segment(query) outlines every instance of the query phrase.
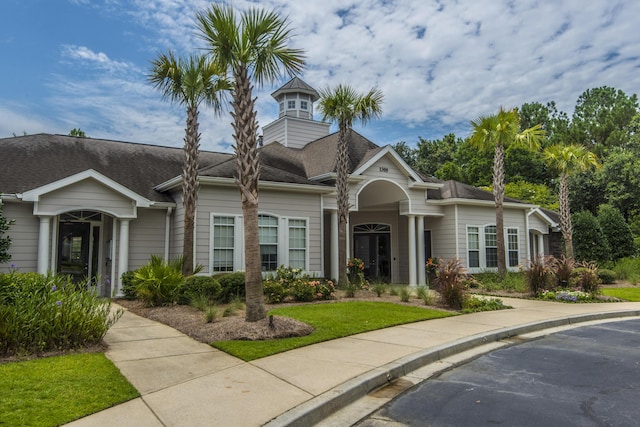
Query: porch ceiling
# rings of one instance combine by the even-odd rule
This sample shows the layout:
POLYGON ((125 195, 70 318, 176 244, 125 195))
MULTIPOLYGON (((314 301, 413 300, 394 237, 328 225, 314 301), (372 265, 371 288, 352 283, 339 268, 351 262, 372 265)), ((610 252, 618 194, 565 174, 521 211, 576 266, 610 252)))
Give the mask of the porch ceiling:
POLYGON ((388 181, 374 181, 366 186, 358 195, 358 211, 375 210, 398 210, 398 202, 406 199, 406 195, 398 185, 388 181))

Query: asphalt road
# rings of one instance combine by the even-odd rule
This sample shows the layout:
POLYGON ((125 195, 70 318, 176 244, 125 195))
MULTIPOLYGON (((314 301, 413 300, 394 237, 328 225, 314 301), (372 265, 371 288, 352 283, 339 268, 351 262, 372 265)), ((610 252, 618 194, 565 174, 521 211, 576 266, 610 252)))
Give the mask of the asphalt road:
POLYGON ((640 426, 640 320, 629 320, 577 328, 492 352, 464 365, 445 372, 412 388, 357 425, 361 427, 398 426, 640 426))

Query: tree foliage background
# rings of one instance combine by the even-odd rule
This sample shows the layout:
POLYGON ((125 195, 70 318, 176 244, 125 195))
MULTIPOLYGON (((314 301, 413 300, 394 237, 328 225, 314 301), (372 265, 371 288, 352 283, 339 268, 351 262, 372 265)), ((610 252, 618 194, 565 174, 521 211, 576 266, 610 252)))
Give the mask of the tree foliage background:
MULTIPOLYGON (((640 241, 640 112, 637 94, 628 94, 615 88, 604 86, 585 90, 578 98, 572 115, 560 110, 554 101, 543 104, 539 102, 526 103, 519 107, 522 130, 540 123, 547 133, 542 145, 542 149, 555 144, 578 144, 597 154, 603 168, 575 174, 569 178, 570 205, 573 213, 588 212, 595 218, 598 214, 601 205, 609 205, 605 210, 611 214, 609 207, 619 213, 636 241, 640 241)), ((415 144, 402 141, 394 146, 405 161, 424 175, 444 180, 452 179, 491 190, 492 164, 490 153, 479 152, 470 146, 468 139, 452 134, 447 134, 441 139, 429 140, 419 137, 415 144)), ((545 165, 541 152, 531 152, 513 147, 505 152, 505 195, 553 210, 558 210, 558 174, 545 165)), ((613 253, 614 260, 622 254, 613 253)))
POLYGON ((3 216, 2 208, 2 204, 0 204, 0 263, 4 263, 10 260, 11 256, 9 252, 9 248, 11 244, 11 239, 9 236, 5 235, 13 221, 14 220, 10 220, 3 216))

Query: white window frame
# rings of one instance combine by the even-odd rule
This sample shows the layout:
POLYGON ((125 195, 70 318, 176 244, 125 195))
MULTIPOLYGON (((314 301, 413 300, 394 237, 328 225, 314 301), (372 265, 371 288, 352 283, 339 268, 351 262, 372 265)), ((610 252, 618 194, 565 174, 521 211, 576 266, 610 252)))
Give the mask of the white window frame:
MULTIPOLYGON (((470 273, 479 273, 485 271, 496 271, 498 267, 487 267, 487 260, 486 229, 488 227, 495 226, 495 224, 490 224, 478 225, 468 224, 466 227, 466 260, 467 268, 470 273), (479 249, 470 249, 470 241, 469 239, 470 229, 476 229, 478 234, 479 249), (469 255, 471 251, 479 252, 479 267, 470 267, 470 259, 469 255)), ((505 257, 508 271, 516 269, 519 263, 515 265, 511 265, 509 257, 510 252, 516 252, 516 258, 520 260, 520 251, 521 245, 519 227, 510 226, 504 228, 505 242, 505 257), (517 249, 510 249, 509 240, 510 235, 516 237, 517 249)))
POLYGON ((234 230, 233 237, 234 241, 233 254, 233 260, 232 271, 236 271, 240 269, 239 266, 243 265, 243 243, 242 239, 243 235, 243 226, 242 217, 237 215, 220 213, 210 213, 210 220, 209 269, 210 274, 223 273, 225 271, 218 271, 214 270, 215 255, 215 231, 216 227, 215 220, 217 218, 229 218, 233 219, 233 226, 234 230))
POLYGON ((506 252, 506 260, 508 268, 513 268, 517 267, 520 263, 520 235, 518 227, 507 227, 506 230, 505 246, 506 252), (515 249, 512 249, 511 246, 510 236, 515 236, 515 249), (512 265, 510 255, 515 251, 515 259, 516 263, 512 265))
POLYGON ((292 266, 295 268, 299 268, 304 271, 308 271, 309 261, 309 218, 288 217, 286 220, 286 257, 287 265, 291 266, 291 251, 304 251, 303 266, 292 266), (300 229, 304 229, 304 247, 291 247, 291 228, 300 229), (292 226, 292 221, 304 221, 304 227, 296 226, 292 226))
POLYGON ((291 100, 287 100, 287 110, 291 110, 296 109, 296 101, 295 99, 291 100), (293 107, 292 105, 293 103, 293 107))
POLYGON ((481 268, 482 264, 482 241, 480 232, 481 228, 478 226, 471 225, 467 225, 466 235, 467 243, 466 247, 467 249, 467 262, 468 268, 481 268), (477 249, 470 249, 470 241, 469 237, 471 233, 470 230, 472 228, 476 230, 473 234, 477 236, 477 241, 478 245, 477 249), (470 255, 471 251, 477 252, 478 256, 478 266, 471 267, 470 262, 470 255))

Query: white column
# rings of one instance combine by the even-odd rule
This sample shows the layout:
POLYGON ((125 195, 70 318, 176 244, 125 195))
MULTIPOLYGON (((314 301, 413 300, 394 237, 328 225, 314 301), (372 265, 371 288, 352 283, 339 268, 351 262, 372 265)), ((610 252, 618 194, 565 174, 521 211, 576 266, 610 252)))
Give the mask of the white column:
POLYGON ((123 296, 122 291, 121 275, 128 270, 129 244, 129 227, 130 219, 123 219, 119 221, 120 225, 119 242, 120 240, 119 250, 118 273, 116 292, 116 296, 123 296))
POLYGON ((330 277, 337 280, 339 275, 338 244, 338 214, 337 210, 331 210, 330 249, 330 277))
POLYGON ((50 239, 50 230, 51 216, 40 216, 38 248, 37 272, 41 274, 45 274, 49 271, 50 239))
POLYGON ((538 234, 537 236, 538 242, 538 255, 543 256, 545 255, 544 246, 544 237, 542 234, 538 234))
POLYGON ((409 286, 415 286, 417 282, 416 265, 416 245, 415 222, 415 215, 408 215, 408 241, 409 281, 409 286))
POLYGON ((417 216, 417 237, 418 245, 417 249, 418 259, 417 265, 418 281, 418 285, 422 286, 426 284, 425 263, 426 265, 425 252, 425 244, 424 221, 424 216, 417 216))

